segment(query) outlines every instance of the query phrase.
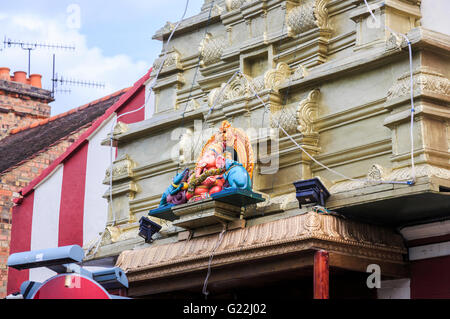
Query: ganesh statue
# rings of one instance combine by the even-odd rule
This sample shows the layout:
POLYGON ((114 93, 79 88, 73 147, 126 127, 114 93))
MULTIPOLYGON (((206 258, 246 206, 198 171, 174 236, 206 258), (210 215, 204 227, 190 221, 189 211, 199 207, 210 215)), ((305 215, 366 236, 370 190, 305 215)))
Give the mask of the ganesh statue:
POLYGON ((233 127, 225 120, 221 126, 218 133, 214 134, 207 142, 204 146, 196 163, 194 171, 187 177, 188 170, 186 169, 175 177, 163 196, 160 206, 171 205, 177 205, 189 202, 198 201, 209 197, 226 189, 233 188, 251 190, 252 186, 251 178, 254 165, 253 156, 253 152, 248 136, 241 130, 233 127))

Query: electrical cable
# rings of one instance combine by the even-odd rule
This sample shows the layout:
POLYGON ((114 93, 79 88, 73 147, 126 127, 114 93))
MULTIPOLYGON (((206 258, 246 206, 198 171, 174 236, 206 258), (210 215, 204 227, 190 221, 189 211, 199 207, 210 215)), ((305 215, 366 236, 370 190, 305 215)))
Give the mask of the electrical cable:
MULTIPOLYGON (((192 96, 193 89, 197 78, 199 69, 200 69, 201 60, 202 56, 200 51, 198 58, 197 64, 193 79, 191 85, 190 91, 187 99, 185 105, 182 115, 182 117, 180 127, 183 128, 184 124, 185 116, 188 105, 189 102, 192 96)), ((212 0, 211 3, 209 10, 208 17, 205 28, 204 37, 205 39, 208 33, 208 29, 211 19, 212 11, 214 4, 216 0, 212 0)), ((179 160, 179 165, 177 171, 177 175, 178 173, 178 169, 179 171, 181 164, 179 160)), ((179 138, 180 140, 183 134, 182 135, 181 133, 179 138)), ((193 151, 192 149, 191 152, 193 151)))
MULTIPOLYGON (((127 115, 135 113, 145 108, 147 102, 152 92, 160 73, 164 66, 167 56, 167 49, 170 42, 175 32, 178 28, 181 23, 184 19, 189 5, 190 0, 186 0, 184 11, 182 16, 172 31, 165 45, 163 58, 162 59, 161 64, 153 81, 149 88, 149 92, 145 100, 143 105, 137 109, 124 113, 115 117, 112 125, 110 131, 110 166, 109 195, 112 218, 113 218, 112 226, 115 226, 116 220, 113 203, 112 196, 112 192, 113 154, 113 131, 119 119, 127 115)), ((106 227, 100 236, 100 237, 96 245, 96 248, 93 255, 95 256, 97 252, 102 239, 106 232, 106 227)))
MULTIPOLYGON (((414 115, 415 111, 414 98, 414 90, 413 67, 413 58, 411 42, 409 38, 405 34, 397 32, 392 29, 386 25, 384 25, 385 29, 392 33, 392 34, 398 38, 398 34, 405 39, 408 45, 410 77, 410 89, 411 111, 410 138, 411 144, 411 174, 412 180, 411 178, 410 185, 415 184, 416 176, 415 170, 414 155, 414 115)), ((378 23, 381 23, 374 14, 370 8, 366 0, 364 0, 367 9, 374 20, 378 23)))
MULTIPOLYGON (((295 140, 281 125, 278 120, 274 118, 275 123, 292 142, 310 158, 310 159, 323 168, 339 176, 344 178, 346 180, 365 182, 370 183, 393 184, 406 184, 410 185, 410 181, 406 182, 398 181, 374 181, 366 179, 357 179, 349 177, 334 170, 328 167, 317 160, 295 141, 295 140)), ((256 98, 263 104, 265 108, 269 108, 266 104, 257 93, 250 82, 248 81, 249 86, 253 92, 256 98)))
POLYGON ((214 256, 215 252, 218 248, 222 242, 225 234, 227 230, 226 224, 224 224, 223 227, 223 229, 219 236, 219 238, 210 256, 208 264, 208 267, 206 279, 205 279, 203 287, 202 292, 205 296, 205 298, 206 300, 209 294, 209 293, 207 290, 208 281, 211 274, 211 269, 212 263, 214 256))

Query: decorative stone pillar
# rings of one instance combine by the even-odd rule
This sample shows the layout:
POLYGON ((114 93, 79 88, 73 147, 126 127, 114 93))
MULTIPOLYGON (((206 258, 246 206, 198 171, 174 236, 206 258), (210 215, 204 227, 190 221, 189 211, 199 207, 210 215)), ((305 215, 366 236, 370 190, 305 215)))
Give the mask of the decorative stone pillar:
MULTIPOLYGON (((414 71, 413 78, 415 108, 414 117, 414 155, 416 164, 430 164, 434 166, 449 169, 450 165, 448 156, 449 144, 449 134, 448 130, 450 119, 450 114, 447 109, 450 102, 450 80, 436 70, 422 66, 414 71)), ((411 165, 411 138, 410 134, 411 122, 410 79, 410 73, 407 72, 396 80, 388 93, 385 107, 391 112, 383 124, 392 130, 393 155, 392 160, 394 169, 411 165)))

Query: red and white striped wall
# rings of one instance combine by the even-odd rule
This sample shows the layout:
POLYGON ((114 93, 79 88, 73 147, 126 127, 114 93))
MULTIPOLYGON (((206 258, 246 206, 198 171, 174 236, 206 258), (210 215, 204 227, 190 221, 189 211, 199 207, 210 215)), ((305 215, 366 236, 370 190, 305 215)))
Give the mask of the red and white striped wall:
MULTIPOLYGON (((102 183, 107 169, 110 165, 110 148, 106 146, 101 146, 101 141, 105 139, 110 132, 118 116, 140 108, 145 104, 145 82, 149 79, 150 71, 138 81, 85 132, 70 148, 27 187, 21 191, 23 197, 13 209, 10 254, 19 252, 71 245, 78 245, 83 246, 96 239, 106 226, 108 206, 107 201, 102 197, 109 187, 102 183)), ((21 283, 26 280, 42 282, 52 276, 53 272, 45 268, 18 271, 10 268, 8 276, 8 294, 19 291, 21 283)), ((144 120, 152 113, 149 109, 151 102, 139 111, 120 117, 119 121, 129 124, 144 120)))

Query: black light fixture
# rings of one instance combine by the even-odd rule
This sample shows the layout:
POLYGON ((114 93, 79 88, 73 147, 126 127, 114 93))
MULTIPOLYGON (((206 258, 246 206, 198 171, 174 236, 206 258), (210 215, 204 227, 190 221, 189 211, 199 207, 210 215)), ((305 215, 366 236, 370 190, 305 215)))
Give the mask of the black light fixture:
POLYGON ((300 208, 304 205, 313 204, 317 204, 321 206, 325 207, 325 201, 329 198, 330 194, 329 192, 317 177, 312 179, 299 181, 294 183, 294 185, 296 188, 296 197, 299 202, 300 208))
POLYGON ((153 235, 161 230, 162 226, 159 225, 149 219, 145 217, 142 217, 139 222, 140 223, 139 232, 139 236, 143 238, 144 238, 146 243, 150 243, 153 241, 152 238, 153 235))

